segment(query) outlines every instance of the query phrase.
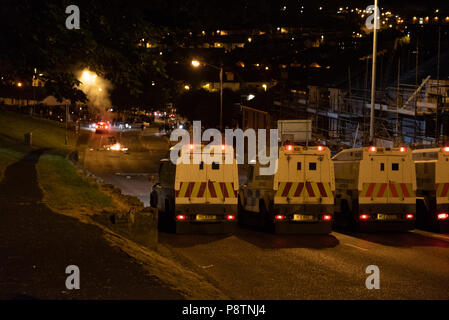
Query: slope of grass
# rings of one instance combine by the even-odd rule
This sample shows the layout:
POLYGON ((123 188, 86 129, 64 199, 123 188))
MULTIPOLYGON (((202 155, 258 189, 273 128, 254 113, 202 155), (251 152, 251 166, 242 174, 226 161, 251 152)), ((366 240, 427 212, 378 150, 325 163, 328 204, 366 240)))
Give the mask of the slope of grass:
POLYGON ((89 181, 85 178, 79 175, 76 168, 65 158, 58 154, 44 153, 40 158, 36 166, 40 186, 44 192, 44 200, 49 206, 57 211, 61 211, 70 215, 76 215, 83 211, 88 214, 97 213, 106 208, 112 208, 114 205, 112 198, 101 191, 96 183, 89 181))
POLYGON ((30 116, 2 110, 0 112, 0 133, 5 137, 20 143, 24 143, 24 134, 32 131, 32 144, 37 147, 44 148, 49 148, 56 149, 63 154, 70 151, 70 149, 74 147, 76 142, 76 138, 73 132, 69 131, 68 145, 65 145, 65 125, 54 121, 36 118, 30 116))
POLYGON ((65 146, 65 125, 53 121, 31 117, 31 116, 20 114, 2 109, 0 112, 0 182, 3 177, 5 169, 10 165, 24 156, 31 148, 24 145, 24 134, 32 131, 32 142, 33 146, 41 148, 53 148, 53 152, 65 155, 74 147, 76 139, 73 133, 69 131, 69 136, 68 144, 65 146))
POLYGON ((54 121, 36 118, 30 116, 2 110, 0 114, 0 178, 4 173, 5 168, 19 159, 33 148, 24 145, 24 133, 32 132, 32 147, 48 149, 40 158, 36 166, 40 186, 44 193, 44 201, 55 210, 75 215, 80 212, 88 212, 97 213, 106 208, 110 208, 114 206, 112 198, 101 190, 96 183, 89 181, 78 173, 76 168, 64 157, 75 147, 76 136, 69 131, 69 143, 65 146, 65 125, 54 121))

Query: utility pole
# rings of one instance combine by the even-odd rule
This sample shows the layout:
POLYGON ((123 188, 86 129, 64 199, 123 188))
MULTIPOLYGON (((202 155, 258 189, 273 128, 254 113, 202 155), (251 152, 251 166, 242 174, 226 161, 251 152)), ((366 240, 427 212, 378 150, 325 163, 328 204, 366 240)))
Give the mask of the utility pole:
POLYGON ((66 109, 65 107, 65 116, 66 114, 65 119, 65 145, 69 144, 68 143, 68 120, 69 114, 68 116, 69 111, 69 107, 67 103, 65 105, 66 109))
POLYGON ((364 86, 364 95, 362 108, 363 122, 362 130, 363 132, 363 144, 365 147, 367 138, 366 125, 366 111, 367 93, 368 89, 369 73, 369 56, 367 56, 366 61, 365 83, 364 86))
POLYGON ((223 94, 223 66, 221 63, 220 68, 220 76, 219 74, 220 80, 220 131, 223 132, 223 94))
POLYGON ((220 88, 219 87, 220 93, 220 131, 224 130, 223 129, 223 79, 223 63, 220 64, 220 66, 216 66, 208 63, 202 62, 198 60, 192 60, 191 62, 192 66, 196 68, 202 65, 203 64, 211 67, 217 70, 219 70, 220 88))
POLYGON ((439 116, 439 105, 442 97, 440 95, 440 48, 441 30, 441 26, 439 26, 438 33, 438 49, 437 70, 437 99, 435 123, 435 136, 436 144, 438 147, 440 131, 439 116))
MULTIPOLYGON (((419 38, 417 34, 416 50, 416 54, 415 77, 415 84, 417 88, 418 86, 418 77, 419 57, 419 38)), ((414 106, 414 141, 416 144, 417 136, 417 99, 415 95, 414 106)))
POLYGON ((397 101, 396 122, 396 136, 400 135, 399 134, 399 110, 400 92, 400 73, 401 63, 400 58, 399 56, 398 63, 398 71, 397 90, 397 101))
POLYGON ((376 83, 375 85, 376 77, 376 64, 377 42, 377 37, 378 17, 379 13, 378 12, 378 0, 375 0, 374 9, 374 24, 373 37, 372 72, 371 95, 371 99, 370 122, 370 144, 374 144, 374 117, 375 97, 375 93, 376 83))

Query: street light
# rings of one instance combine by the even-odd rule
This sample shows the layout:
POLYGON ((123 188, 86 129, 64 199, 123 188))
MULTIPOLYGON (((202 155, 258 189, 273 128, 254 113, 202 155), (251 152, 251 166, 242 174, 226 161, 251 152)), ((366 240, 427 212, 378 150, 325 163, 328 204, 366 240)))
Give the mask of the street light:
POLYGON ((377 37, 378 17, 379 13, 378 12, 378 0, 375 0, 374 9, 374 19, 373 42, 373 47, 372 70, 371 93, 370 119, 370 137, 369 135, 370 144, 374 143, 374 119, 375 111, 374 113, 375 105, 375 93, 376 71, 376 66, 377 44, 377 37))
POLYGON ((223 129, 222 117, 223 113, 223 67, 222 65, 218 66, 217 66, 203 62, 201 62, 198 60, 192 60, 191 62, 192 66, 196 68, 200 66, 202 64, 209 66, 215 69, 219 70, 220 90, 220 131, 224 130, 223 129))

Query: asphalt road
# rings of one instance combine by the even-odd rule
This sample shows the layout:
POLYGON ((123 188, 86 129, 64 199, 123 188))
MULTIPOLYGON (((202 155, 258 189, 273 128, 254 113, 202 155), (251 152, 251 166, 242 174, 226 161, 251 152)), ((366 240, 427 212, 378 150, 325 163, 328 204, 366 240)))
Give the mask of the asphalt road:
MULTIPOLYGON (((411 232, 394 234, 345 234, 334 232, 330 235, 304 235, 290 236, 269 234, 241 227, 233 236, 179 235, 160 233, 159 238, 161 246, 176 256, 183 264, 205 276, 228 296, 237 299, 449 299, 449 235, 436 239, 432 233, 411 232), (377 265, 380 270, 380 290, 368 290, 364 284, 368 275, 365 271, 368 265, 377 265)), ((147 132, 143 137, 138 131, 120 135, 112 133, 106 135, 90 134, 86 139, 84 162, 86 168, 103 179, 121 188, 124 193, 136 195, 147 203, 152 184, 149 180, 157 181, 157 171, 160 159, 166 155, 167 143, 160 136, 147 132), (121 142, 130 149, 129 154, 120 154, 98 150, 109 135, 116 135, 121 142)))
POLYGON ((277 235, 241 228, 232 236, 180 235, 161 233, 159 237, 160 243, 170 248, 189 266, 204 275, 214 283, 225 293, 234 299, 449 299, 449 237, 444 241, 414 233, 390 234, 356 234, 348 235, 334 232, 329 235, 277 235), (380 270, 380 290, 368 290, 365 285, 366 278, 370 275, 364 272, 369 265, 377 265, 380 270))

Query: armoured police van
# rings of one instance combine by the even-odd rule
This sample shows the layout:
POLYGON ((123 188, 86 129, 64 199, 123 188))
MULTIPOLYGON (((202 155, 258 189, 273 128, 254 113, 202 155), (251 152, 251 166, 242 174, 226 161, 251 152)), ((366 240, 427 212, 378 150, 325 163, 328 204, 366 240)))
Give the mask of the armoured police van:
POLYGON ((152 207, 158 208, 160 227, 172 227, 178 233, 230 233, 235 230, 237 219, 238 175, 237 163, 234 158, 232 164, 226 164, 224 159, 225 151, 224 145, 222 154, 223 158, 220 164, 213 162, 209 164, 202 162, 198 164, 193 163, 193 152, 202 152, 203 146, 195 147, 191 144, 190 149, 191 162, 189 164, 179 163, 175 165, 170 159, 161 159, 159 174, 159 182, 153 186, 150 202, 152 207))
POLYGON ((336 225, 340 227, 346 227, 363 231, 401 231, 413 229, 415 225, 416 205, 416 186, 415 165, 412 159, 412 152, 404 147, 397 148, 371 147, 347 149, 342 151, 333 157, 335 169, 335 181, 336 185, 335 200, 336 205, 335 218, 336 225))
POLYGON ((424 228, 442 232, 449 232, 449 147, 442 148, 422 149, 412 151, 413 159, 415 161, 417 184, 417 225, 424 228))
POLYGON ((289 144, 285 144, 279 148, 276 174, 272 175, 260 175, 260 164, 256 162, 248 164, 247 184, 242 185, 239 195, 240 219, 243 223, 266 228, 277 233, 331 233, 333 215, 334 199, 333 193, 335 189, 333 163, 330 156, 330 150, 324 146, 304 146, 289 144))

